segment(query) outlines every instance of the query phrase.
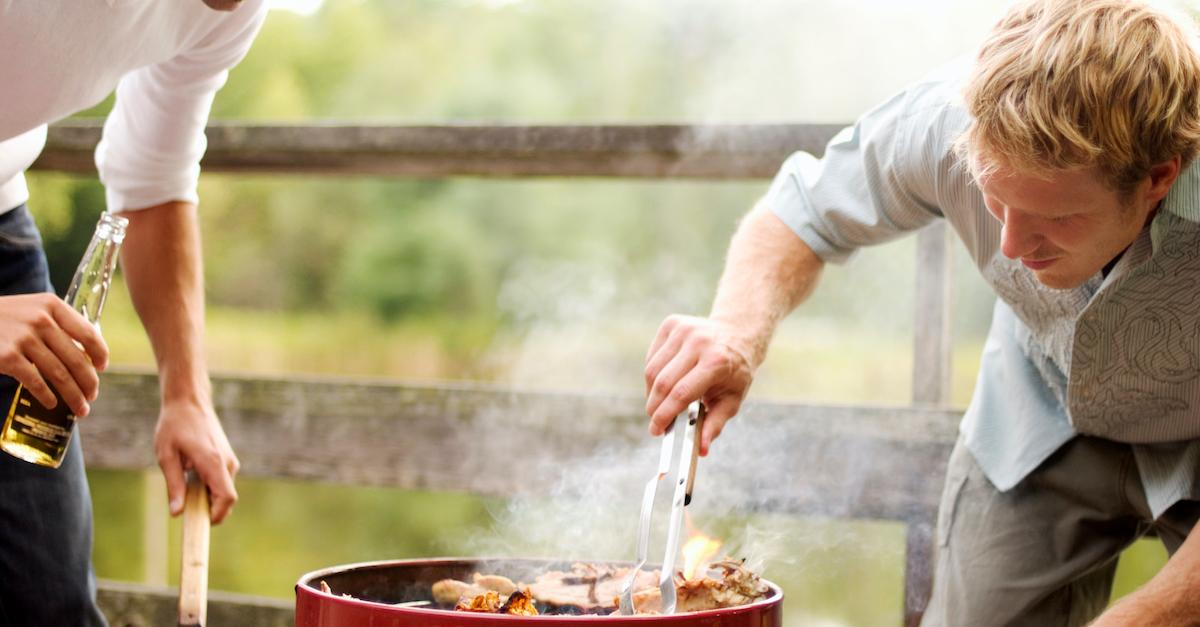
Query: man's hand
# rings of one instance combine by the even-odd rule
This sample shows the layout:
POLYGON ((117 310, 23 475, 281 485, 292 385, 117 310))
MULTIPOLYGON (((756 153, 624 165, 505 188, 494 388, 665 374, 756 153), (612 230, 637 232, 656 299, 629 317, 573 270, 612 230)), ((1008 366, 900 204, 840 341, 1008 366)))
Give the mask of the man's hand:
POLYGON ((670 316, 662 323, 648 353, 645 372, 650 433, 660 436, 673 419, 694 400, 702 400, 708 408, 701 439, 701 455, 707 455, 714 439, 721 433, 726 422, 736 415, 752 381, 753 373, 765 358, 767 347, 779 320, 811 294, 824 264, 815 253, 762 203, 748 214, 733 237, 710 317, 670 316))
POLYGON ((97 330, 81 315, 52 293, 33 294, 0 297, 0 372, 14 377, 45 407, 52 408, 58 403, 53 393, 56 389, 76 417, 86 416, 90 410, 89 403, 97 397, 99 381, 97 373, 107 367, 108 348, 97 330))
POLYGON ((210 403, 172 403, 163 405, 155 435, 155 451, 166 482, 171 515, 178 516, 183 510, 186 487, 185 469, 194 469, 208 488, 211 500, 211 522, 218 525, 229 513, 239 497, 233 482, 240 465, 210 403))
POLYGON ((736 415, 752 381, 753 369, 746 342, 738 339, 732 326, 706 318, 674 315, 667 318, 661 325, 647 355, 645 373, 647 399, 646 412, 651 417, 650 432, 654 435, 662 435, 673 419, 693 401, 699 399, 706 403, 707 413, 701 436, 700 455, 707 455, 712 442, 722 431, 726 422, 736 415))

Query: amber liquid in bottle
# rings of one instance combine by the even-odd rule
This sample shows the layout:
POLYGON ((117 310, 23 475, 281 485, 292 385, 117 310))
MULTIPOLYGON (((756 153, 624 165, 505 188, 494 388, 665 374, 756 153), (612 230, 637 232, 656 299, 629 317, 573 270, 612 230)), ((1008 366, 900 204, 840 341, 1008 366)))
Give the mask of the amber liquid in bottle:
POLYGON ((23 386, 19 385, 9 410, 0 440, 0 448, 12 455, 29 462, 54 468, 61 465, 71 438, 75 417, 60 396, 55 392, 57 404, 53 409, 48 409, 30 395, 23 386))
MULTIPOLYGON (((74 429, 75 417, 58 392, 54 391, 57 403, 53 409, 48 409, 33 397, 23 385, 18 385, 0 435, 0 448, 12 455, 29 462, 53 468, 59 467, 64 459, 74 429)), ((116 266, 118 250, 123 239, 127 220, 109 213, 104 213, 64 299, 98 329, 99 319, 116 266)))

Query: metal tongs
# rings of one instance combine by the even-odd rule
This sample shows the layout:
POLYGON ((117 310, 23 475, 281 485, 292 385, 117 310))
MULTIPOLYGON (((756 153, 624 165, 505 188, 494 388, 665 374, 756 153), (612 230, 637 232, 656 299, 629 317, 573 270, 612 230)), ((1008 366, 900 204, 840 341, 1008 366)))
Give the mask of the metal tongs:
POLYGON ((700 435, 706 409, 699 400, 691 403, 686 411, 677 416, 663 437, 657 473, 647 483, 644 490, 637 536, 636 564, 626 580, 620 596, 620 614, 634 615, 633 590, 638 575, 645 566, 648 558, 652 514, 659 486, 665 483, 669 475, 675 481, 666 546, 659 578, 663 614, 674 614, 676 607, 676 593, 674 581, 675 562, 680 549, 680 537, 683 531, 683 510, 691 501, 700 446, 700 435))

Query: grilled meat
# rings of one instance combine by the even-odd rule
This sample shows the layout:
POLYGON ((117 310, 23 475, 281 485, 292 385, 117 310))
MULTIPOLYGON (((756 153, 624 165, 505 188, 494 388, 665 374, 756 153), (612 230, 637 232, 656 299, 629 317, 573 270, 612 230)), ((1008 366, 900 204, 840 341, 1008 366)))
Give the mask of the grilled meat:
POLYGON ((506 577, 495 575, 482 575, 476 572, 473 576, 473 583, 469 583, 452 579, 446 579, 433 583, 432 591, 435 602, 442 605, 456 604, 465 597, 474 598, 483 595, 489 591, 496 592, 500 596, 507 597, 517 590, 516 584, 506 577))
POLYGON ((494 591, 488 591, 483 594, 471 598, 465 597, 456 604, 455 609, 457 611, 488 613, 499 613, 502 604, 498 593, 494 591))
MULTIPOLYGON (((616 600, 631 569, 591 564, 575 563, 570 572, 552 571, 540 575, 529 587, 536 601, 557 607, 575 607, 587 613, 608 612, 616 608, 618 604, 616 600)), ((635 589, 657 585, 658 571, 641 571, 635 583, 635 589)))
MULTIPOLYGON (((518 584, 503 576, 474 573, 471 583, 450 579, 441 580, 432 585, 434 600, 442 606, 453 605, 460 611, 536 615, 540 606, 546 613, 609 614, 619 607, 619 596, 631 568, 576 562, 569 571, 551 571, 540 574, 531 585, 518 584)), ((674 577, 677 597, 676 612, 690 612, 744 605, 770 595, 770 587, 740 561, 727 558, 710 564, 703 576, 688 580, 678 571, 674 577)), ((661 612, 661 593, 658 587, 659 571, 639 571, 635 580, 633 600, 637 613, 655 614, 661 612)))
POLYGON ((513 592, 499 609, 499 613, 516 615, 535 616, 539 614, 528 589, 513 592))
POLYGON ((465 597, 456 603, 455 610, 468 612, 509 614, 513 615, 536 616, 538 612, 528 591, 517 590, 508 595, 502 603, 502 595, 498 592, 489 590, 472 598, 465 597))
MULTIPOLYGON (((755 574, 744 567, 743 560, 726 559, 710 564, 708 573, 703 577, 685 580, 679 572, 675 574, 676 596, 676 612, 680 613, 732 607, 749 604, 770 594, 770 588, 755 574), (721 571, 716 578, 712 577, 713 571, 721 571)), ((662 607, 660 590, 656 587, 636 592, 633 596, 635 610, 639 613, 660 613, 662 607)))

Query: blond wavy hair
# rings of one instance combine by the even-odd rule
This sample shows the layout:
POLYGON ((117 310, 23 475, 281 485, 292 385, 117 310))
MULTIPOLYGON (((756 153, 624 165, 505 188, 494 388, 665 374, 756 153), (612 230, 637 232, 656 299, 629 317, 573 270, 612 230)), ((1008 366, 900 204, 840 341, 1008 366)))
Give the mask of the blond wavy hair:
POLYGON ((1125 194, 1148 175, 1151 167, 1179 155, 1186 165, 1195 157, 1200 141, 1200 63, 1192 20, 1175 17, 1163 10, 1135 0, 1023 0, 1010 9, 985 40, 963 95, 973 122, 955 145, 976 179, 1000 169, 1044 178, 1054 171, 1098 168, 1105 183, 1125 194))

